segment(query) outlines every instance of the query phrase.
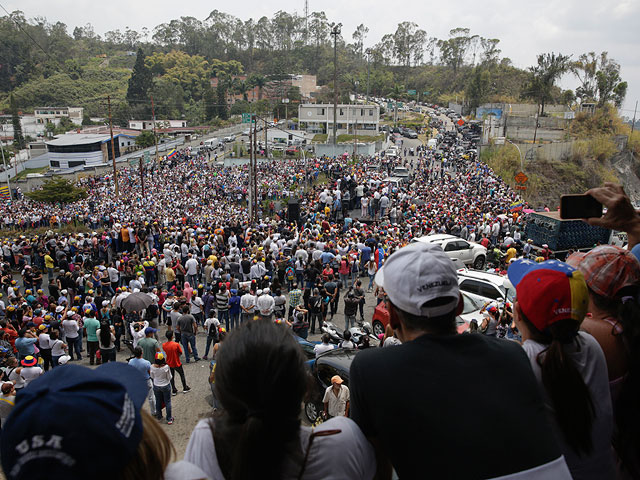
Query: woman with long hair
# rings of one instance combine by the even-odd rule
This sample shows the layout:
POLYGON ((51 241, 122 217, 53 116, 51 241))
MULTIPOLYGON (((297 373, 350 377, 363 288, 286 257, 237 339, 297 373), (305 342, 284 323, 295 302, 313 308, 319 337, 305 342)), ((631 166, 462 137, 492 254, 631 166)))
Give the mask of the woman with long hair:
POLYGON ((375 460, 371 446, 354 422, 344 417, 331 419, 314 430, 300 426, 300 407, 308 387, 310 379, 302 350, 287 327, 269 322, 246 322, 229 334, 218 354, 215 375, 215 391, 222 408, 216 411, 212 418, 200 421, 193 432, 185 454, 185 460, 198 466, 213 480, 278 479, 373 478, 375 471, 375 460))
POLYGON ((612 405, 608 382, 606 361, 602 350, 597 341, 589 334, 579 330, 587 311, 589 300, 587 286, 581 272, 562 262, 551 260, 537 264, 523 259, 512 262, 508 272, 509 278, 516 288, 517 299, 514 311, 514 318, 523 340, 522 347, 529 358, 534 374, 538 380, 544 396, 546 406, 560 446, 572 476, 574 480, 607 480, 616 478, 611 447, 613 428, 612 405))
POLYGON ((99 342, 100 355, 103 363, 111 361, 114 362, 116 361, 115 331, 114 327, 110 325, 108 321, 102 321, 99 328, 96 332, 99 342))
POLYGON ((632 478, 640 478, 640 412, 638 408, 640 401, 640 321, 640 263, 631 252, 612 245, 604 245, 595 248, 587 253, 575 253, 568 258, 567 262, 582 272, 589 290, 589 313, 582 325, 582 329, 592 335, 602 347, 607 363, 609 383, 613 403, 615 426, 613 445, 617 454, 621 473, 632 478))

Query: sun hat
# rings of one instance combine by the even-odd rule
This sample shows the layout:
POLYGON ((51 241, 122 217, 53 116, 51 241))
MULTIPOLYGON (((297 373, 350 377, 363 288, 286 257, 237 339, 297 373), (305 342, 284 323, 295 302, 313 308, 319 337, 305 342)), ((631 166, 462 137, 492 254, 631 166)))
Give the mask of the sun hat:
POLYGON ((39 360, 35 357, 31 355, 29 355, 24 358, 21 362, 22 365, 26 367, 31 367, 37 365, 38 361, 39 360))
POLYGON ((566 319, 572 319, 580 324, 587 313, 588 305, 588 290, 582 273, 568 264, 557 260, 550 260, 539 263, 524 259, 520 259, 510 265, 508 271, 508 278, 515 287, 518 305, 526 317, 539 331, 543 331, 555 322, 566 319))
POLYGON ((335 375, 331 377, 331 383, 334 384, 334 383, 339 384, 339 385, 343 383, 343 379, 338 375, 335 375))
POLYGON ((457 275, 453 262, 444 252, 440 246, 421 242, 414 242, 390 255, 382 267, 378 271, 375 277, 375 283, 384 288, 391 302, 401 310, 417 316, 435 317, 447 314, 456 308, 460 297, 457 275), (447 298, 451 300, 439 306, 428 307, 423 306, 428 302, 440 298, 447 298))
POLYGON ((587 252, 575 252, 567 258, 567 263, 581 271, 589 288, 598 295, 612 298, 624 287, 640 284, 640 263, 630 251, 613 245, 601 245, 587 252))
POLYGON ((96 472, 112 472, 117 477, 114 465, 126 465, 136 453, 142 437, 143 428, 140 410, 147 396, 148 387, 144 375, 134 368, 124 363, 109 362, 93 370, 79 365, 67 365, 63 368, 55 368, 33 381, 20 392, 10 417, 3 425, 3 434, 0 440, 0 450, 3 469, 8 478, 21 480, 41 477, 45 471, 49 479, 82 478, 95 477, 96 472), (78 428, 77 411, 82 410, 82 428, 78 428), (95 455, 95 444, 105 449, 100 455, 95 455))

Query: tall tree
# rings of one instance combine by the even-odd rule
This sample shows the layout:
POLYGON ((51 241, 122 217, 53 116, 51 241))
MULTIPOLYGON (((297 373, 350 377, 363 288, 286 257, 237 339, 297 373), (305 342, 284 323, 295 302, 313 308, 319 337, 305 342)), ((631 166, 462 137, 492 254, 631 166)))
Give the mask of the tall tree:
POLYGON ((537 58, 537 65, 533 66, 529 68, 529 79, 522 94, 526 97, 532 98, 537 101, 540 108, 540 115, 544 115, 544 108, 547 103, 553 100, 553 88, 556 82, 570 67, 570 56, 559 54, 552 53, 548 54, 540 54, 537 58))
POLYGON ((627 87, 627 82, 623 81, 620 76, 620 66, 615 60, 608 58, 607 52, 603 52, 601 55, 599 69, 596 74, 596 80, 600 106, 604 106, 607 102, 612 101, 618 109, 622 104, 626 95, 627 87))
POLYGON ((370 29, 363 24, 360 24, 356 29, 352 35, 352 37, 354 40, 354 49, 358 55, 361 60, 364 56, 364 41, 370 29))
POLYGON ((21 123, 19 118, 17 105, 14 97, 12 93, 10 96, 10 108, 12 119, 13 132, 14 142, 14 146, 19 150, 23 149, 27 146, 23 135, 21 123))
POLYGON ((466 54, 470 44, 470 28, 457 28, 450 30, 449 34, 450 38, 447 40, 439 40, 438 44, 441 54, 441 59, 444 64, 449 66, 453 69, 454 75, 457 73, 459 68, 463 65, 466 54))
POLYGON ((465 90, 466 95, 469 100, 471 110, 476 108, 486 101, 490 91, 491 83, 490 74, 486 69, 479 66, 474 68, 470 81, 465 90))
POLYGON ((152 85, 152 75, 151 70, 145 65, 145 54, 140 47, 137 52, 136 61, 130 78, 128 84, 128 88, 126 96, 127 101, 131 104, 141 104, 149 101, 148 93, 152 85))

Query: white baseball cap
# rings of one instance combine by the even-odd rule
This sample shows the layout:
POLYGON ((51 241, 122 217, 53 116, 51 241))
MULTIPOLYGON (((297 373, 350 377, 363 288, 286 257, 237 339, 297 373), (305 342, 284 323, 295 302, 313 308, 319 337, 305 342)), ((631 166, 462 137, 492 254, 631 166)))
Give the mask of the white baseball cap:
POLYGON ((439 245, 415 242, 394 252, 386 261, 375 277, 375 283, 384 288, 391 302, 401 310, 414 315, 426 317, 435 317, 447 314, 457 307, 460 296, 457 274, 452 260, 447 256, 439 245), (450 301, 438 306, 428 307, 424 304, 439 298, 450 298, 450 301))

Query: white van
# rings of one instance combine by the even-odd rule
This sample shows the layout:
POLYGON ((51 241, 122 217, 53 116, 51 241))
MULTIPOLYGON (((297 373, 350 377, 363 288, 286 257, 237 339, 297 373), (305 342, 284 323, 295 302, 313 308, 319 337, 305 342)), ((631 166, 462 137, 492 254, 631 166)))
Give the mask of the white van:
POLYGON ((434 138, 428 140, 427 145, 429 149, 435 149, 437 146, 437 140, 434 138))
POLYGON ((211 148, 216 148, 219 144, 220 143, 219 139, 215 138, 211 138, 204 141, 204 146, 211 148))

